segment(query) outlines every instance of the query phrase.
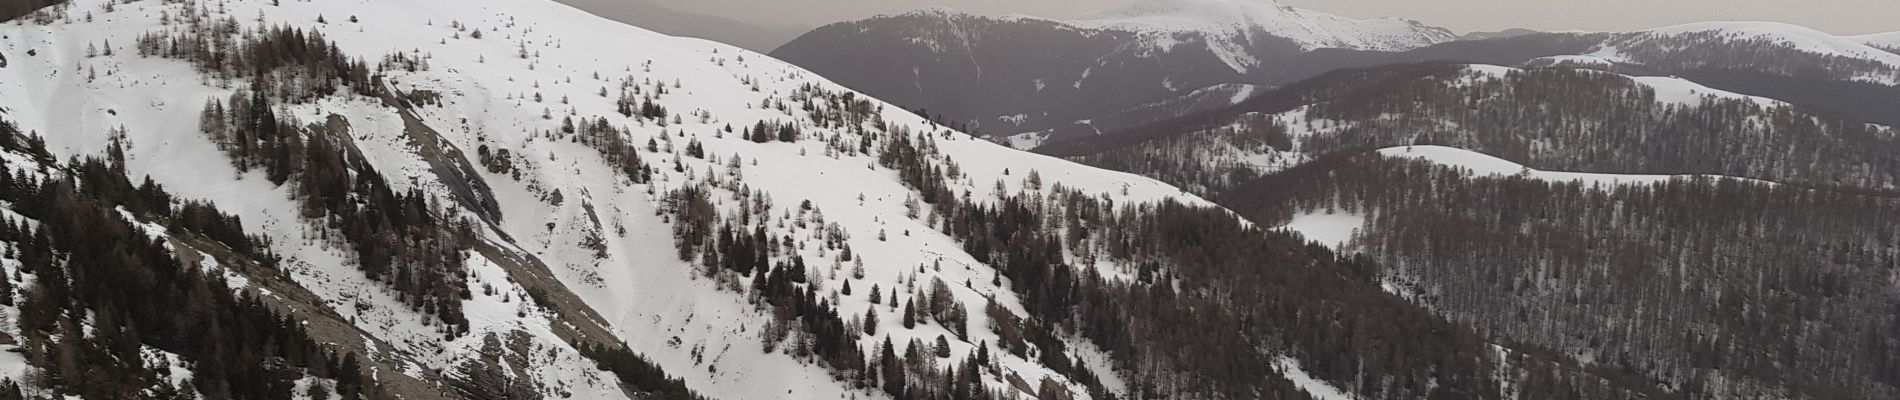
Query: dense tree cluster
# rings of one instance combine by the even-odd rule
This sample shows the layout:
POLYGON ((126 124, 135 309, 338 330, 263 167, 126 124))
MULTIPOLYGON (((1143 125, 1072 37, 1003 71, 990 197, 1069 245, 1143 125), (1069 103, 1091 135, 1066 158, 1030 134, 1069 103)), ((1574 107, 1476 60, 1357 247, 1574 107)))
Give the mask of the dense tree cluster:
MULTIPOLYGON (((331 379, 343 399, 365 398, 376 391, 353 354, 326 349, 310 337, 294 317, 272 310, 247 290, 235 290, 216 269, 208 270, 186 262, 161 238, 155 238, 128 217, 165 225, 174 237, 202 237, 227 246, 237 257, 220 261, 246 260, 251 266, 228 265, 224 268, 275 268, 268 244, 245 234, 235 219, 203 203, 182 203, 151 182, 134 186, 116 161, 90 159, 73 162, 54 178, 39 178, 9 161, 0 172, 0 200, 34 223, 7 217, 0 225, 0 243, 7 243, 7 257, 19 261, 20 270, 0 279, 0 304, 17 305, 23 352, 39 374, 34 384, 55 394, 94 398, 170 398, 195 393, 209 399, 291 397, 295 381, 308 376, 331 379), (169 368, 153 349, 181 356, 192 376, 181 386, 173 386, 169 368)), ((4 390, 19 398, 17 385, 4 390)))
MULTIPOLYGON (((233 15, 220 19, 191 7, 180 7, 179 26, 141 35, 136 42, 140 56, 182 59, 192 63, 201 73, 219 82, 232 82, 244 79, 271 81, 269 96, 291 102, 305 102, 333 94, 338 88, 346 88, 364 96, 378 96, 382 90, 380 75, 371 69, 367 62, 349 57, 319 32, 281 26, 247 30, 233 15)), ((384 66, 397 66, 405 70, 419 67, 413 56, 397 54, 389 57, 384 66)))
POLYGON ((493 148, 485 144, 479 146, 477 150, 478 162, 484 169, 493 174, 508 175, 520 180, 520 170, 515 166, 516 160, 512 151, 505 148, 493 148))
POLYGON ((757 143, 765 143, 774 141, 785 142, 796 142, 803 136, 801 130, 794 124, 774 122, 760 121, 742 132, 742 137, 757 143))
MULTIPOLYGON (((646 183, 652 180, 652 168, 640 157, 640 147, 629 139, 630 135, 625 129, 612 126, 605 118, 596 118, 590 123, 583 123, 575 132, 575 140, 599 152, 605 162, 634 183, 646 183)), ((505 156, 507 150, 501 150, 501 155, 505 156)))
POLYGON ((808 83, 803 85, 788 96, 791 101, 798 103, 809 121, 817 127, 835 129, 851 129, 861 134, 866 127, 885 128, 881 113, 884 107, 873 99, 848 91, 832 91, 815 84, 808 83))
POLYGON ((673 378, 646 358, 623 347, 605 348, 590 345, 580 347, 581 354, 593 360, 600 369, 611 372, 624 383, 637 389, 654 400, 691 400, 702 399, 699 395, 687 388, 683 381, 673 378))
POLYGON ((1593 354, 1597 365, 1641 374, 1692 398, 1779 397, 1783 391, 1810 398, 1889 398, 1900 394, 1900 315, 1894 307, 1900 300, 1889 287, 1900 267, 1899 199, 1839 188, 1812 188, 1734 180, 1690 179, 1644 186, 1593 187, 1515 177, 1476 177, 1442 166, 1366 156, 1336 158, 1260 180, 1232 196, 1260 202, 1239 209, 1270 226, 1302 210, 1330 210, 1371 216, 1356 245, 1380 261, 1379 279, 1411 287, 1418 300, 1491 336, 1571 354, 1593 354))

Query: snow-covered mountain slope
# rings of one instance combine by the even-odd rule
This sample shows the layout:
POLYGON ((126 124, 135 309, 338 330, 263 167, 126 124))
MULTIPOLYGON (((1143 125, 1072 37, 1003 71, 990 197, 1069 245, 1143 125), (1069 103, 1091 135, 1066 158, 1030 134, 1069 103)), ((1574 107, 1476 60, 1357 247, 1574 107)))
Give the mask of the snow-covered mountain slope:
POLYGON ((1079 26, 1157 33, 1188 32, 1238 35, 1225 40, 1242 41, 1248 35, 1263 33, 1291 40, 1307 50, 1322 48, 1383 51, 1402 51, 1455 40, 1457 36, 1446 29, 1428 26, 1416 21, 1393 18, 1357 20, 1326 13, 1286 6, 1272 0, 1145 0, 1126 6, 1101 11, 1073 23, 1079 26))
POLYGON ((1872 46, 1873 38, 1842 37, 1798 25, 1770 22, 1702 22, 1664 27, 1641 31, 1614 34, 1612 38, 1591 54, 1633 63, 1663 67, 1688 68, 1733 68, 1730 63, 1743 62, 1761 63, 1755 66, 1772 72, 1789 73, 1807 65, 1835 74, 1837 79, 1871 82, 1891 85, 1900 84, 1900 54, 1872 46))
MULTIPOLYGON (((906 200, 915 193, 871 155, 848 150, 872 134, 932 136, 941 156, 961 167, 963 178, 946 181, 951 189, 980 200, 1026 188, 1020 177, 1033 171, 1044 181, 1130 203, 1168 199, 1208 204, 1160 182, 1024 153, 944 129, 894 106, 872 101, 787 63, 718 43, 670 37, 607 21, 547 0, 230 1, 140 2, 76 0, 57 24, 0 24, 0 50, 11 63, 0 71, 0 103, 24 131, 41 132, 60 157, 102 153, 114 129, 126 131, 128 173, 150 177, 186 197, 208 199, 281 245, 291 277, 372 338, 390 344, 379 351, 415 360, 394 374, 470 379, 462 370, 489 352, 489 337, 521 338, 527 377, 542 394, 601 398, 624 397, 612 375, 592 368, 578 349, 591 340, 623 341, 703 394, 717 398, 840 398, 881 396, 833 379, 834 372, 780 348, 767 352, 760 337, 773 319, 728 282, 701 275, 699 265, 675 258, 671 191, 700 185, 712 188, 718 212, 732 218, 751 208, 773 217, 770 236, 813 238, 829 228, 868 265, 863 278, 835 274, 848 263, 822 245, 786 250, 814 265, 812 288, 879 286, 916 295, 914 281, 987 282, 996 274, 924 221, 906 217, 906 200), (467 257, 470 332, 445 341, 430 316, 402 305, 395 293, 357 270, 352 252, 317 244, 326 227, 302 215, 294 186, 273 184, 259 169, 241 173, 199 126, 205 103, 245 91, 249 83, 202 73, 189 61, 141 54, 135 45, 143 35, 186 35, 188 14, 247 30, 278 25, 320 33, 340 51, 367 60, 407 57, 421 67, 378 69, 391 94, 382 99, 342 91, 308 101, 277 104, 279 116, 310 123, 341 117, 348 137, 396 192, 454 193, 473 185, 497 207, 467 257), (640 185, 562 125, 566 119, 600 122, 623 134, 654 167, 640 185), (730 131, 762 123, 786 123, 803 131, 800 141, 757 143, 730 131), (644 90, 632 98, 668 109, 655 119, 622 115, 612 95, 644 90), (813 120, 838 98, 852 99, 859 121, 813 120), (774 216, 823 212, 823 227, 813 227, 774 216), (464 177, 436 165, 482 166, 464 177), (594 324, 606 327, 613 338, 588 337, 594 324), (567 291, 585 304, 561 304, 567 291), (479 162, 475 153, 496 154, 493 162, 479 162)), ((994 351, 999 369, 983 381, 994 390, 1007 390, 1006 375, 1037 383, 1046 377, 1079 393, 1081 387, 1030 358, 994 351)), ((978 311, 990 299, 1021 313, 1017 298, 1009 289, 980 283, 954 292, 957 300, 978 311)), ((981 313, 971 313, 972 333, 950 344, 955 361, 998 339, 981 313)), ((908 330, 888 316, 879 330, 897 341, 932 341, 948 331, 937 323, 908 330)), ((861 294, 836 301, 840 315, 862 315, 873 306, 861 294)), ((458 213, 483 214, 466 204, 458 213)))

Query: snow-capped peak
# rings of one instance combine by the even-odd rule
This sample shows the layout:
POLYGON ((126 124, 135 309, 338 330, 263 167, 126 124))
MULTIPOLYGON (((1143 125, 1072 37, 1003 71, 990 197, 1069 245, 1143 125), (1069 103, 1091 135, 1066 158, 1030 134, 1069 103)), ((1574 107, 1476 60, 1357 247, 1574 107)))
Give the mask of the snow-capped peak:
POLYGON ((945 6, 930 6, 899 14, 899 16, 921 16, 934 17, 955 16, 968 15, 960 10, 945 6))
POLYGON ((1097 12, 1079 24, 1127 30, 1189 32, 1248 35, 1257 31, 1291 40, 1308 50, 1320 48, 1335 48, 1382 51, 1400 51, 1455 40, 1455 35, 1450 31, 1409 20, 1393 18, 1358 20, 1331 14, 1286 6, 1270 0, 1145 0, 1126 6, 1097 12))

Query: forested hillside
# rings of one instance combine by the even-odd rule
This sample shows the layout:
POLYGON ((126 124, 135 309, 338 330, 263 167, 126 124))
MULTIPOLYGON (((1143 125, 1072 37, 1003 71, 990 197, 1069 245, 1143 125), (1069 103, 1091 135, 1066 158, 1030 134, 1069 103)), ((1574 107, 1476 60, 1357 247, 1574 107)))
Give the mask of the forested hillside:
POLYGON ((1683 179, 1654 184, 1602 187, 1513 176, 1483 176, 1426 161, 1406 161, 1367 154, 1316 162, 1248 183, 1227 196, 1228 202, 1257 221, 1276 225, 1300 213, 1323 212, 1369 216, 1350 246, 1383 268, 1374 275, 1398 292, 1494 338, 1576 356, 1601 367, 1645 376, 1690 398, 1782 397, 1805 398, 1888 398, 1900 393, 1896 306, 1900 300, 1888 287, 1900 265, 1900 233, 1890 221, 1900 220, 1900 198, 1848 191, 1726 179, 1683 179))

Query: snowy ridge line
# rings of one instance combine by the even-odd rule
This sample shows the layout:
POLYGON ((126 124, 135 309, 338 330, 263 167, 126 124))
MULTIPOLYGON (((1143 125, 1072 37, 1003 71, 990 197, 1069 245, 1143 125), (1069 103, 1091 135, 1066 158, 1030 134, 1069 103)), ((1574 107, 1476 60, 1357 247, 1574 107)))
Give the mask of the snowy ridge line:
POLYGON ((1799 25, 1775 22, 1753 22, 1735 21, 1731 22, 1701 22, 1655 28, 1639 32, 1664 36, 1698 32, 1720 32, 1731 37, 1769 40, 1813 53, 1874 60, 1891 65, 1900 65, 1900 55, 1870 48, 1868 41, 1879 41, 1883 43, 1895 36, 1900 36, 1895 33, 1881 34, 1858 37, 1842 37, 1799 25))

